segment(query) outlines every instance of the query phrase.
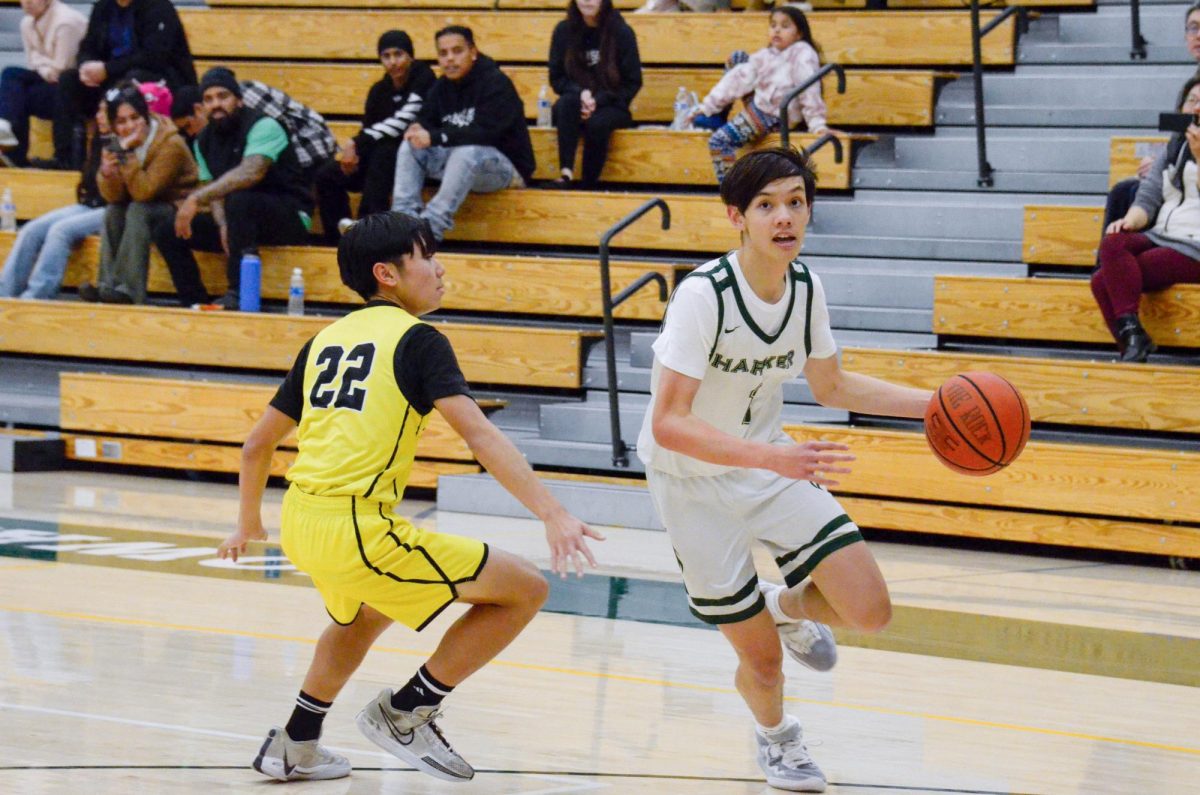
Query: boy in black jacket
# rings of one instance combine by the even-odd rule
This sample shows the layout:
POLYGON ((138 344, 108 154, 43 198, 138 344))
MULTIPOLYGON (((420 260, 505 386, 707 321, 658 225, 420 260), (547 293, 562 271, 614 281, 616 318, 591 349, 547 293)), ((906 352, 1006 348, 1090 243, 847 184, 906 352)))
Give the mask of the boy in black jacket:
POLYGON ((495 62, 477 51, 471 29, 453 24, 434 35, 442 74, 431 90, 416 121, 408 127, 397 157, 392 209, 427 219, 438 241, 452 228, 454 215, 470 191, 488 193, 510 187, 523 187, 534 171, 535 163, 522 101, 510 79, 500 71, 495 62), (442 180, 439 189, 427 206, 422 205, 421 189, 427 177, 442 180))
POLYGON ((403 140, 404 133, 417 116, 436 79, 432 70, 426 63, 413 60, 413 46, 410 36, 402 30, 390 30, 381 35, 378 44, 378 53, 386 74, 370 88, 366 99, 361 130, 344 147, 339 158, 322 166, 315 179, 320 215, 325 236, 329 242, 336 244, 340 237, 337 225, 350 216, 348 191, 361 191, 363 197, 357 214, 361 217, 387 210, 391 200, 397 152, 403 140))
POLYGON ((83 122, 94 114, 105 89, 127 77, 142 82, 164 80, 171 89, 196 84, 196 75, 190 50, 181 21, 170 0, 98 0, 92 10, 86 32, 79 49, 76 68, 66 69, 60 75, 53 129, 55 162, 46 165, 62 168, 77 168, 82 159, 83 122))

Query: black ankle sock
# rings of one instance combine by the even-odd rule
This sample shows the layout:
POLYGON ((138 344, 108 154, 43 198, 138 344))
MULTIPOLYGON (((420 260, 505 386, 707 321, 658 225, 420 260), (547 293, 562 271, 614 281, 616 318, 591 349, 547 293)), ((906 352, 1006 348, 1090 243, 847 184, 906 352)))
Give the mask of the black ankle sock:
POLYGON ((391 704, 393 708, 404 711, 409 711, 422 706, 436 706, 440 704, 444 697, 450 694, 454 688, 440 682, 429 673, 426 667, 422 666, 410 681, 402 688, 394 693, 391 698, 391 704))
POLYGON ((293 713, 285 728, 288 735, 292 740, 299 741, 315 740, 319 738, 324 718, 333 702, 324 702, 300 690, 293 713))

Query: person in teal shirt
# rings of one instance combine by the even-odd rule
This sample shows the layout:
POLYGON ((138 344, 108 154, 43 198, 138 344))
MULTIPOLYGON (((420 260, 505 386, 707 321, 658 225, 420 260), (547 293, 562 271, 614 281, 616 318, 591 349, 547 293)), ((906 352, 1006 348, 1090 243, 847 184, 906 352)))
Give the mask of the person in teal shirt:
POLYGON ((208 123, 192 145, 202 186, 179 204, 171 223, 162 223, 154 232, 155 242, 168 266, 182 306, 209 303, 210 295, 200 277, 193 250, 222 251, 227 255, 227 292, 217 301, 227 309, 237 309, 241 257, 263 245, 294 245, 306 242, 311 223, 312 196, 287 133, 278 122, 243 106, 240 86, 232 70, 216 66, 204 74, 199 87, 208 123))

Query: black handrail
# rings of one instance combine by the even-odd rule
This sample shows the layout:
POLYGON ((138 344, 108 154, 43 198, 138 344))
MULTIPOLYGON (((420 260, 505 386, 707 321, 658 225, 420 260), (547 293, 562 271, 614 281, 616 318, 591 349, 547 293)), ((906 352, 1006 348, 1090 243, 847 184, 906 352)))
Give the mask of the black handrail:
POLYGON ((612 463, 614 467, 628 468, 629 464, 628 454, 629 448, 621 437, 619 407, 619 400, 615 354, 614 309, 652 280, 658 283, 660 300, 666 302, 668 295, 668 284, 660 272, 646 272, 614 297, 611 291, 611 281, 609 263, 609 250, 611 239, 655 207, 660 208, 662 215, 662 230, 670 229, 670 211, 666 202, 659 197, 648 201, 607 230, 601 238, 599 250, 602 301, 612 449, 612 463))
POLYGON ((987 161, 983 91, 982 51, 982 38, 998 27, 1009 17, 1015 14, 1019 17, 1018 32, 1025 32, 1027 19, 1026 10, 1023 6, 1010 6, 981 28, 980 23, 980 0, 971 0, 971 18, 975 119, 978 161, 978 171, 977 186, 982 187, 992 187, 994 183, 992 165, 987 161))
POLYGON ((806 154, 811 155, 827 144, 832 144, 834 148, 834 154, 835 162, 839 164, 843 162, 844 158, 843 144, 840 139, 831 133, 825 133, 815 141, 804 149, 806 154))
POLYGON ((783 101, 780 112, 781 138, 781 144, 784 148, 789 146, 790 125, 788 108, 793 100, 801 93, 820 81, 823 77, 832 71, 836 73, 837 79, 837 93, 845 94, 845 75, 843 67, 835 63, 827 64, 790 92, 783 101))
POLYGON ((1139 0, 1131 0, 1131 47, 1130 56, 1131 60, 1145 60, 1147 57, 1147 42, 1141 34, 1140 23, 1140 5, 1139 0))

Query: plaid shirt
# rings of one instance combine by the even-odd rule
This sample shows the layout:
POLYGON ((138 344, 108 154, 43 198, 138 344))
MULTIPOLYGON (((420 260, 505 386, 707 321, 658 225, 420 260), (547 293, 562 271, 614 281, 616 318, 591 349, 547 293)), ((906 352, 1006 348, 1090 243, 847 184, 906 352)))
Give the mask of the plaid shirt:
POLYGON ((298 102, 282 91, 255 80, 242 80, 241 84, 243 105, 279 122, 287 131, 301 168, 306 170, 334 157, 337 151, 337 143, 322 116, 306 106, 298 102))

